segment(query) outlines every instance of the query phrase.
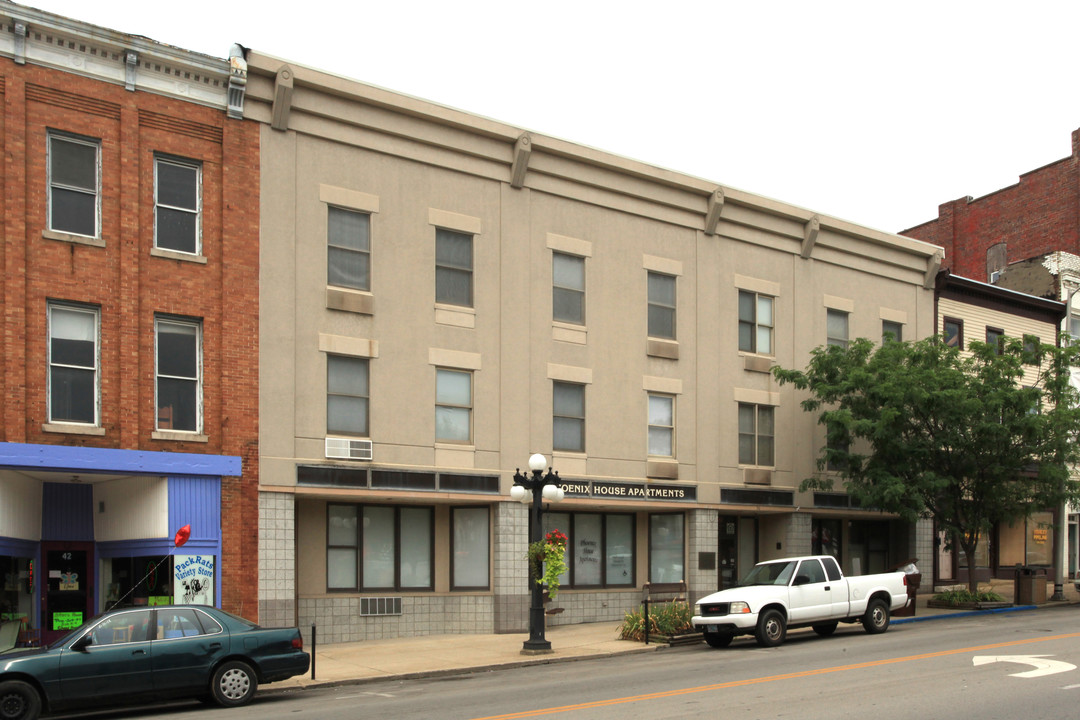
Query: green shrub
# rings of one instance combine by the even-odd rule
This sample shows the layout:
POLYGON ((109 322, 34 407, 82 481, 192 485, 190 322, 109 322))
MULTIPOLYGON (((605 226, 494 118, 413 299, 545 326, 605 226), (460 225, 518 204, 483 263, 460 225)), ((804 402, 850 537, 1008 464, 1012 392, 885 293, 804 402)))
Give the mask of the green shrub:
POLYGON ((933 601, 944 603, 950 605, 959 605, 964 603, 981 602, 1003 602, 1003 597, 995 592, 988 590, 980 590, 974 593, 965 588, 946 591, 933 596, 933 601))
MULTIPOLYGON (((673 602, 671 603, 658 603, 650 606, 649 615, 649 630, 650 638, 662 635, 676 635, 693 631, 691 621, 692 615, 690 605, 684 602, 673 602)), ((644 606, 639 606, 636 610, 626 612, 620 632, 621 639, 644 641, 644 606)))

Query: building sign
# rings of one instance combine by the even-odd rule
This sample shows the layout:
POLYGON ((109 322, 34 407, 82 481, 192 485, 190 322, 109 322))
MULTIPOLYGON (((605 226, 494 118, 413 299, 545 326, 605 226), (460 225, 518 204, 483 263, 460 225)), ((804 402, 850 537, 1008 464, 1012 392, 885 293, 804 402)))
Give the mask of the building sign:
POLYGON ((214 606, 214 580, 215 560, 214 556, 194 555, 175 555, 174 560, 174 581, 173 585, 176 603, 214 606))
POLYGON ((559 485, 569 497, 601 499, 645 500, 685 502, 696 502, 696 486, 643 483, 623 483, 583 480, 560 480, 559 485))

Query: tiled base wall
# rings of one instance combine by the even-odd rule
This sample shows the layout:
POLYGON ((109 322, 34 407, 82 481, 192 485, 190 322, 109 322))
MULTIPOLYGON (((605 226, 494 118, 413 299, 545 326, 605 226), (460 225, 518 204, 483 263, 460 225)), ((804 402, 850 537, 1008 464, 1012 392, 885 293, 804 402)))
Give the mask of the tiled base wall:
POLYGON ((311 624, 315 623, 318 643, 334 643, 443 634, 490 634, 495 632, 493 621, 494 613, 492 596, 460 596, 456 597, 402 597, 402 615, 360 616, 360 597, 328 598, 302 598, 298 599, 299 625, 306 643, 310 642, 311 624))
POLYGON ((259 607, 259 623, 266 627, 288 627, 296 624, 295 577, 296 538, 294 501, 291 495, 281 493, 261 492, 259 498, 259 585, 258 589, 259 607))
POLYGON ((641 593, 639 588, 631 592, 612 592, 608 591, 575 593, 565 592, 559 594, 556 599, 545 605, 546 609, 564 608, 562 613, 547 616, 547 625, 551 626, 608 621, 621 621, 627 612, 635 609, 641 604, 641 593))

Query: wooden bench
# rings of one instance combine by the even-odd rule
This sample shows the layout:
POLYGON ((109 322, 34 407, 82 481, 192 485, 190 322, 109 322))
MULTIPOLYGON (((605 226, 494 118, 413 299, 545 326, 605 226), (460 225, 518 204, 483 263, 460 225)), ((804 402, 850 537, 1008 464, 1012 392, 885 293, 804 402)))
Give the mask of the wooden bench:
POLYGON ((687 585, 685 581, 670 583, 645 583, 642 587, 642 601, 644 608, 644 638, 645 644, 649 643, 649 607, 651 603, 661 603, 686 602, 687 590, 687 585))

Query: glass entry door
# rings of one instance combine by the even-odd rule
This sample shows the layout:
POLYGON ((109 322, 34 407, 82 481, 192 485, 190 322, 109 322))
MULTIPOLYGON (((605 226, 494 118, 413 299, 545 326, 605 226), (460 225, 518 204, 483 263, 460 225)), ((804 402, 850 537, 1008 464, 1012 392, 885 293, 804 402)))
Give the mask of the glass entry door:
POLYGON ((46 542, 42 545, 45 568, 41 574, 43 592, 42 596, 43 610, 42 632, 43 642, 49 643, 57 639, 70 630, 78 627, 93 615, 92 577, 90 563, 93 553, 93 545, 89 543, 61 542, 46 542))

